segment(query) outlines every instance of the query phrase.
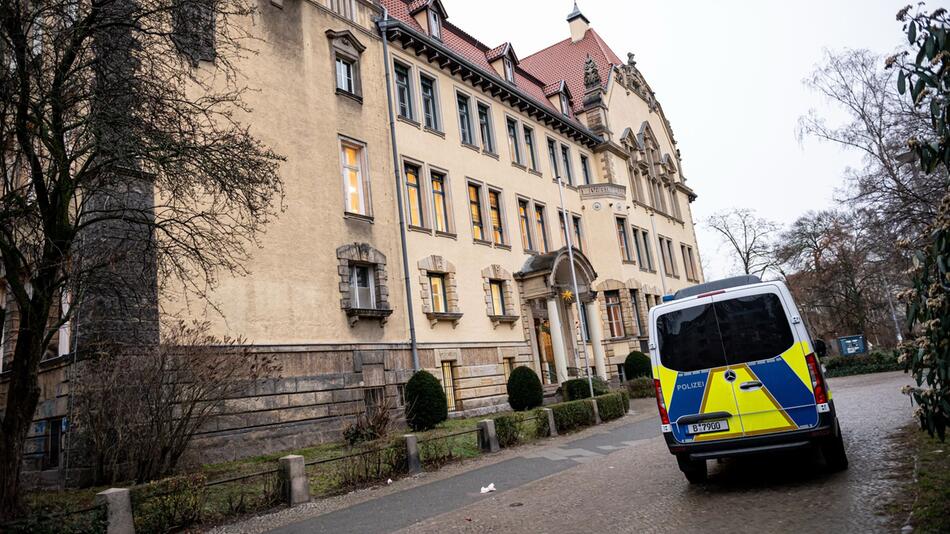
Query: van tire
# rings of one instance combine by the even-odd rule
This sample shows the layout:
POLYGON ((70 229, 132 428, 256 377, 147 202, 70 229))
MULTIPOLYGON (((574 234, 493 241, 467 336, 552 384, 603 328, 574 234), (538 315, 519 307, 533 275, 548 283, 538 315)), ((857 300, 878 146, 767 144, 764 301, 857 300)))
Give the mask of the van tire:
POLYGON ((676 456, 679 467, 691 484, 698 484, 707 481, 707 465, 705 460, 694 460, 690 459, 688 454, 680 454, 676 456))
POLYGON ((838 472, 846 470, 849 464, 839 426, 837 429, 837 435, 829 439, 821 445, 821 451, 825 461, 827 469, 831 472, 838 472))

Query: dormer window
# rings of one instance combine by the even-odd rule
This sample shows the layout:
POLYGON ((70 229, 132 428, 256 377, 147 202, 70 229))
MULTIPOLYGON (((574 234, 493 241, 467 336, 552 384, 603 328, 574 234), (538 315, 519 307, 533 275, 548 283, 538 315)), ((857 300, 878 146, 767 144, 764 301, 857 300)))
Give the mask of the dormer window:
POLYGON ((560 106, 562 114, 566 116, 570 116, 570 103, 567 94, 561 91, 560 96, 560 106))
POLYGON ((515 83, 515 79, 513 63, 508 57, 503 59, 504 73, 505 79, 509 82, 513 84, 515 83))
POLYGON ((437 39, 441 40, 441 36, 442 24, 441 17, 437 10, 433 9, 428 9, 429 21, 429 32, 431 36, 437 39))

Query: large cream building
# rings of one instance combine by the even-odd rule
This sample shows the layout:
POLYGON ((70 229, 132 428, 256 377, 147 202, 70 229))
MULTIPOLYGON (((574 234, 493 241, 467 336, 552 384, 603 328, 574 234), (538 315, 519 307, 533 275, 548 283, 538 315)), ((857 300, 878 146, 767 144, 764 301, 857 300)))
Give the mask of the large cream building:
MULTIPOLYGON (((484 44, 454 25, 440 0, 262 0, 250 30, 261 39, 239 68, 255 91, 248 94, 250 131, 288 159, 282 167, 287 209, 268 228, 243 277, 222 280, 206 307, 166 291, 162 296, 162 312, 208 318, 219 335, 243 336, 257 352, 273 354, 281 366, 280 376, 260 382, 242 398, 227 400, 224 413, 198 435, 197 449, 209 460, 289 448, 335 437, 353 416, 389 398, 401 404, 403 386, 418 365, 441 379, 454 414, 475 414, 504 408, 506 376, 515 365, 531 366, 552 389, 568 378, 585 374, 586 360, 595 374, 616 379, 628 352, 647 348, 647 310, 666 294, 703 280, 690 207, 696 196, 686 184, 670 124, 631 55, 621 61, 576 7, 568 16, 564 39, 531 55, 519 55, 511 43, 484 44)), ((54 364, 45 365, 44 400, 38 411, 33 457, 48 467, 50 429, 62 424, 64 391, 54 364)))

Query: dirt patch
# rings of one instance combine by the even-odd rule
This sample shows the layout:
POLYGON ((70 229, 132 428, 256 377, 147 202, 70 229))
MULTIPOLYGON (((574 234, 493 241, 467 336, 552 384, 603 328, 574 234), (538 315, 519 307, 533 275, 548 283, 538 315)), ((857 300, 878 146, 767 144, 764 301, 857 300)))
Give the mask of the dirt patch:
POLYGON ((893 519, 894 526, 899 529, 909 525, 915 533, 941 533, 950 532, 950 442, 941 442, 922 431, 915 423, 905 427, 890 437, 896 444, 895 450, 904 451, 893 469, 893 478, 898 485, 899 491, 894 492, 894 496, 886 505, 886 511, 893 519))

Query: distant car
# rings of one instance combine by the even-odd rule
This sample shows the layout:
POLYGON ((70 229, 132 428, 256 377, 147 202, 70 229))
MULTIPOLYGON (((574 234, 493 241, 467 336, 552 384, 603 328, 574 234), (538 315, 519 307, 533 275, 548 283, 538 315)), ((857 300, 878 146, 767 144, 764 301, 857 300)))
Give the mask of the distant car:
POLYGON ((790 292, 782 282, 763 282, 751 275, 702 284, 678 291, 670 300, 649 310, 650 348, 657 402, 664 437, 682 472, 692 484, 706 480, 706 460, 810 447, 820 448, 829 470, 846 470, 848 462, 831 393, 823 376, 820 358, 824 356, 824 343, 813 343, 801 320, 790 292))

